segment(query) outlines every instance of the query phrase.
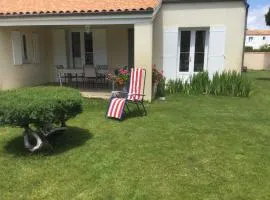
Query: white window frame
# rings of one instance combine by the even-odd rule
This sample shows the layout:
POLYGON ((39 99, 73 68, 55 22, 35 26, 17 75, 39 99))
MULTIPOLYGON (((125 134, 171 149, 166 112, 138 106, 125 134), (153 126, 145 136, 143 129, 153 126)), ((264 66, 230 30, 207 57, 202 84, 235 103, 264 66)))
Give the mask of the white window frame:
POLYGON ((180 61, 181 43, 181 32, 184 31, 191 31, 190 51, 190 55, 195 52, 196 34, 195 36, 193 35, 197 33, 195 32, 198 31, 206 31, 205 46, 205 50, 204 63, 203 70, 204 72, 207 68, 208 64, 208 58, 209 44, 210 28, 206 27, 201 27, 203 28, 198 27, 184 28, 179 27, 181 28, 178 28, 178 38, 177 57, 177 74, 181 76, 183 75, 187 75, 188 76, 193 74, 200 73, 194 71, 194 65, 195 59, 194 61, 195 55, 193 56, 191 65, 190 63, 189 66, 189 71, 185 72, 184 71, 180 71, 180 61))

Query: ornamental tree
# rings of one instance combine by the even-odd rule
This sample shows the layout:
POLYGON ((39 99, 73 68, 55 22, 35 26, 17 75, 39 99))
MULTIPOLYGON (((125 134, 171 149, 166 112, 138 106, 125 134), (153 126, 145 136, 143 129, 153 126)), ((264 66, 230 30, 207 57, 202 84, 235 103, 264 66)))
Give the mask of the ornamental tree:
POLYGON ((82 98, 79 92, 73 89, 60 87, 32 87, 6 91, 0 91, 0 125, 5 126, 20 127, 24 129, 23 136, 24 134, 24 145, 29 151, 33 152, 41 148, 43 144, 48 143, 46 138, 53 133, 66 130, 66 121, 82 112, 82 98), (31 142, 34 138, 36 143, 31 142))

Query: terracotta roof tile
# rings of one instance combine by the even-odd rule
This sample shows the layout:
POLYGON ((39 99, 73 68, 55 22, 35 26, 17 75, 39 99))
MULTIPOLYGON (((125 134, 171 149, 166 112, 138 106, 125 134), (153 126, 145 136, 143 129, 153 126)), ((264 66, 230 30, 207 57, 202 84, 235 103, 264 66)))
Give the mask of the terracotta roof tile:
POLYGON ((64 14, 74 14, 79 13, 83 14, 96 13, 104 13, 127 12, 152 11, 160 4, 161 0, 0 0, 0 15, 3 16, 25 15, 64 14))
POLYGON ((247 35, 270 35, 270 30, 247 30, 247 35))

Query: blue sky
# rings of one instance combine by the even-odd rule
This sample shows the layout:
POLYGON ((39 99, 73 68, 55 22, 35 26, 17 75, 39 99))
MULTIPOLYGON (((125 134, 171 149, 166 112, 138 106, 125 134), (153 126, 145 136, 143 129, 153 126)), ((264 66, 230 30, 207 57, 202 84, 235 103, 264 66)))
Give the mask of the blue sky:
POLYGON ((248 20, 248 28, 251 29, 270 29, 270 27, 267 27, 265 24, 265 20, 264 16, 270 6, 270 0, 248 0, 248 2, 250 5, 248 20))

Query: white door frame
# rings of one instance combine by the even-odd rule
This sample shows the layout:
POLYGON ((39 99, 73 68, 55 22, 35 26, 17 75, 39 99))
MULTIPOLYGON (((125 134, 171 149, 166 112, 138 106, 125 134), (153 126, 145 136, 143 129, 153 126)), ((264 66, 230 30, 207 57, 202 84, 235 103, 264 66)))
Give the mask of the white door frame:
POLYGON ((209 28, 204 28, 179 28, 178 44, 177 51, 177 78, 181 78, 182 79, 187 80, 194 74, 199 72, 194 72, 195 54, 196 32, 197 31, 206 31, 205 45, 204 53, 205 51, 204 60, 204 65, 203 70, 206 70, 207 68, 208 57, 209 41, 209 28), (181 44, 181 32, 183 31, 189 31, 191 32, 190 47, 190 52, 189 57, 190 55, 189 62, 189 71, 187 72, 180 72, 180 62, 181 44))

